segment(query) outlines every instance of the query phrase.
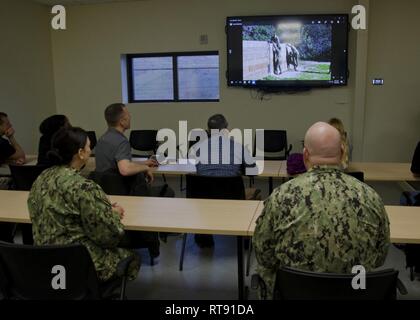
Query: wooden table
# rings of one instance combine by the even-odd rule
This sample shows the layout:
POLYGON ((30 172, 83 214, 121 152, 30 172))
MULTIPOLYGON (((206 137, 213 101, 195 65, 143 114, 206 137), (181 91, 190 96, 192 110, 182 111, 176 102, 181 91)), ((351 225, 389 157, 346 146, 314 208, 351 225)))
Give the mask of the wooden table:
MULTIPOLYGON (((373 162, 350 162, 348 171, 363 171, 364 175, 365 181, 420 181, 420 176, 414 176, 410 170, 411 163, 373 162)), ((277 178, 275 177, 286 178, 291 177, 287 172, 287 165, 285 161, 266 160, 268 161, 264 161, 264 170, 258 177, 262 177, 277 178)), ((191 163, 184 164, 176 163, 160 165, 159 167, 154 169, 156 173, 159 173, 167 175, 177 175, 192 174, 196 173, 195 165, 191 163)), ((95 170, 96 166, 95 161, 95 157, 91 157, 86 166, 82 171, 88 173, 95 170)), ((35 165, 37 160, 37 155, 27 155, 27 161, 26 165, 35 165)), ((0 167, 0 174, 9 174, 10 172, 6 164, 0 167)), ((147 158, 133 158, 133 161, 143 161, 147 158)), ((261 165, 263 161, 257 161, 257 165, 261 165)))
MULTIPOLYGON (((420 176, 414 176, 410 169, 411 163, 401 163, 379 162, 350 162, 349 166, 347 171, 362 171, 364 174, 364 180, 367 181, 420 181, 420 176)), ((287 172, 287 166, 286 161, 282 161, 283 163, 281 166, 279 173, 279 177, 292 177, 287 172)))
MULTIPOLYGON (((244 298, 243 242, 243 236, 253 236, 257 219, 263 210, 263 201, 227 200, 216 200, 173 198, 158 198, 111 196, 111 201, 116 201, 125 208, 125 216, 122 222, 127 230, 156 231, 230 235, 237 236, 238 274, 238 284, 239 300, 244 298)), ((415 243, 420 244, 420 207, 385 206, 390 222, 390 229, 391 243, 415 243)), ((0 191, 0 221, 18 223, 30 223, 27 205, 28 191, 0 191)))
POLYGON ((390 234, 391 242, 396 243, 409 243, 420 244, 420 207, 396 206, 385 206, 390 222, 390 234))
POLYGON ((364 172, 364 179, 367 181, 420 181, 420 176, 415 177, 411 171, 410 172, 411 163, 399 163, 377 162, 351 162, 349 165, 348 171, 360 171, 364 172))
MULTIPOLYGON (((153 169, 155 173, 167 175, 181 175, 181 180, 183 175, 196 173, 196 169, 195 165, 193 161, 189 163, 173 163, 165 164, 153 169)), ((257 177, 269 177, 269 189, 271 194, 273 187, 273 177, 278 177, 282 166, 284 162, 278 161, 265 161, 257 160, 257 166, 261 168, 263 164, 264 166, 262 171, 257 177)), ((96 167, 95 158, 91 157, 85 167, 82 171, 82 175, 88 176, 90 172, 94 171, 96 167)), ((133 161, 145 161, 147 158, 133 158, 133 161)), ((182 179, 181 181, 181 190, 182 188, 182 179)))
MULTIPOLYGON (((174 198, 133 197, 120 196, 110 196, 111 202, 118 202, 125 210, 125 216, 122 222, 127 230, 209 234, 216 234, 237 236, 238 295, 241 301, 244 297, 243 239, 243 235, 247 237, 250 224, 261 202, 257 201, 231 200, 218 200, 174 198)), ((16 223, 31 223, 27 206, 28 191, 0 191, 0 221, 16 223)))

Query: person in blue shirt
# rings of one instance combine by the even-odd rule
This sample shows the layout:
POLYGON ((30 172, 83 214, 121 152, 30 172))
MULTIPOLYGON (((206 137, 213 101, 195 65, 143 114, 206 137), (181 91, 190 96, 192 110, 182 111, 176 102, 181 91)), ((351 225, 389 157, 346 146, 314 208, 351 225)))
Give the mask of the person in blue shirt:
POLYGON ((197 160, 196 166, 197 174, 204 176, 221 176, 225 177, 230 176, 239 176, 245 174, 245 169, 248 167, 255 167, 255 164, 247 164, 247 159, 251 159, 251 156, 247 148, 229 136, 228 123, 225 117, 221 114, 215 114, 209 118, 207 123, 208 131, 208 140, 200 141, 192 146, 193 151, 189 153, 197 160), (199 154, 205 150, 207 151, 207 156, 199 154))

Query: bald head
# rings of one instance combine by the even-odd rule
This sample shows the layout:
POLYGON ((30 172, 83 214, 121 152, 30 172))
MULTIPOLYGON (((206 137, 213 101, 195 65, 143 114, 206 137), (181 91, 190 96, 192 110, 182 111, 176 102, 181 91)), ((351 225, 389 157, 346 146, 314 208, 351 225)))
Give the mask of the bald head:
POLYGON ((332 126, 323 122, 317 122, 309 128, 305 136, 305 141, 304 158, 306 167, 309 168, 315 165, 340 165, 342 154, 342 146, 340 132, 332 126))

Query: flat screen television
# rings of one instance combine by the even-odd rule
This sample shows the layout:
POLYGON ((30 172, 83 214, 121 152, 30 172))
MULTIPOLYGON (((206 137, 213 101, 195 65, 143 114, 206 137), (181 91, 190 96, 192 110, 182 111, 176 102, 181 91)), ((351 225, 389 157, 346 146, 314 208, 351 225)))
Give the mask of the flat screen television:
POLYGON ((227 57, 228 67, 227 74, 228 86, 252 87, 272 89, 279 88, 301 88, 342 86, 347 85, 348 73, 348 46, 349 18, 347 14, 323 14, 316 15, 243 16, 227 17, 226 31, 227 35, 227 57))

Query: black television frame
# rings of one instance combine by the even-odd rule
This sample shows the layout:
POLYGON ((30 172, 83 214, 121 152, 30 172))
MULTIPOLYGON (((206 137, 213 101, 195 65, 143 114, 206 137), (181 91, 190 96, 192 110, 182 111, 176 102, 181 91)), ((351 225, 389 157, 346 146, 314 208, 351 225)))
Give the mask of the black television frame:
POLYGON ((327 14, 295 14, 273 15, 260 15, 238 16, 230 16, 226 17, 225 31, 226 35, 226 45, 227 63, 226 78, 228 87, 237 88, 246 88, 257 89, 268 92, 295 91, 305 91, 314 88, 344 87, 348 85, 349 75, 349 37, 350 29, 349 14, 345 13, 337 13, 335 14, 329 13, 327 14), (345 68, 347 71, 345 83, 337 83, 337 84, 325 82, 326 83, 310 83, 311 80, 290 80, 287 82, 278 81, 274 82, 267 82, 263 84, 256 83, 255 85, 249 84, 230 84, 230 77, 229 72, 231 69, 229 63, 229 39, 228 24, 230 19, 247 19, 251 18, 260 19, 291 18, 296 18, 303 17, 307 18, 312 17, 335 17, 340 16, 345 17, 347 30, 346 35, 346 49, 345 68))

